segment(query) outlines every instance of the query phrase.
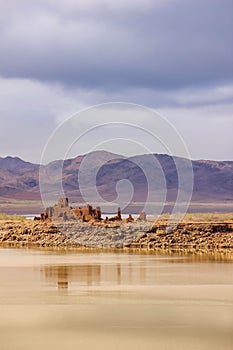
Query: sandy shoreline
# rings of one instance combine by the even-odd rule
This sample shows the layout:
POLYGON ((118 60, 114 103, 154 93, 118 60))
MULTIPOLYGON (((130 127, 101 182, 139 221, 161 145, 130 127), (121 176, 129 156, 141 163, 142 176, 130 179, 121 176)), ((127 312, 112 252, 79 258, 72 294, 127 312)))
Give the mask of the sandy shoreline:
POLYGON ((68 223, 37 222, 30 220, 17 221, 15 220, 0 220, 0 247, 31 248, 59 248, 72 249, 94 248, 106 250, 110 248, 114 249, 139 250, 157 251, 158 250, 170 252, 213 253, 218 252, 223 253, 233 257, 233 222, 217 222, 213 223, 207 222, 188 222, 180 223, 170 234, 166 230, 166 223, 158 223, 154 225, 151 223, 135 223, 127 225, 114 225, 108 226, 104 225, 94 226, 86 224, 68 223))

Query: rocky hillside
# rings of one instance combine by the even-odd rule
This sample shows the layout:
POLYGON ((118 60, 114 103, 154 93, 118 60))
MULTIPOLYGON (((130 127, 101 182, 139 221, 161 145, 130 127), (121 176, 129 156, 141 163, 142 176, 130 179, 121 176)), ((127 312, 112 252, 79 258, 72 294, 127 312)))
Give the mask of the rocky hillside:
MULTIPOLYGON (((167 190, 167 200, 172 200, 176 198, 178 185, 178 177, 176 167, 173 158, 167 155, 156 154, 154 155, 143 155, 127 158, 121 156, 113 155, 103 151, 98 151, 93 153, 86 165, 84 180, 84 187, 88 188, 88 181, 92 173, 96 172, 96 186, 100 195, 107 200, 113 200, 117 197, 116 188, 116 184, 121 180, 127 180, 133 185, 133 197, 132 201, 146 201, 148 190, 148 177, 150 184, 150 191, 159 194, 160 188, 164 179, 167 190), (108 159, 108 156, 115 158, 104 163, 104 159, 108 159)), ((194 177, 194 182, 193 201, 210 201, 214 202, 229 201, 233 200, 233 161, 220 161, 198 160, 192 162, 194 177)), ((39 165, 26 162, 19 158, 15 157, 7 157, 5 158, 0 158, 0 198, 20 199, 24 200, 29 199, 40 199, 39 184, 39 165)), ((58 180, 57 170, 62 164, 63 170, 62 176, 64 189, 67 196, 73 200, 81 201, 81 196, 78 183, 78 174, 80 170, 80 165, 86 156, 80 156, 63 161, 54 161, 43 167, 46 175, 46 184, 55 198, 58 190, 57 186, 58 180)), ((184 172, 187 170, 188 161, 177 156, 176 161, 180 163, 184 172)), ((122 185, 121 191, 127 193, 129 187, 122 185)))
POLYGON ((0 197, 4 198, 17 199, 39 199, 40 197, 38 190, 39 178, 39 165, 24 161, 17 157, 11 157, 1 158, 0 156, 0 197))

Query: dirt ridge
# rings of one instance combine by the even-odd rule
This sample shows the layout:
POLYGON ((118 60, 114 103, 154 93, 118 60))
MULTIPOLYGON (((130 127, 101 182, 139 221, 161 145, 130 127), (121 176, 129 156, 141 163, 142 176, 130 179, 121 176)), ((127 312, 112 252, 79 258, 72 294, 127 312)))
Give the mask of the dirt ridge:
MULTIPOLYGON (((152 250, 163 249, 168 250, 173 249, 179 251, 185 250, 200 251, 200 250, 208 252, 213 251, 229 251, 233 253, 233 222, 199 223, 179 223, 173 230, 169 230, 166 222, 153 224, 149 230, 145 225, 144 233, 141 225, 138 229, 136 237, 131 241, 123 239, 122 244, 118 244, 115 248, 140 249, 147 249, 152 250)), ((51 222, 36 222, 31 220, 17 221, 6 220, 0 222, 0 247, 40 247, 63 248, 76 248, 85 247, 85 244, 81 244, 77 240, 75 234, 71 235, 67 234, 70 226, 67 226, 67 232, 61 231, 55 223, 51 222)), ((97 233, 94 246, 98 247, 98 230, 101 231, 101 227, 96 227, 86 224, 85 228, 82 227, 82 234, 84 239, 88 242, 88 238, 92 239, 93 235, 93 228, 97 233)), ((115 236, 120 232, 125 233, 130 227, 122 225, 115 230, 108 227, 104 229, 112 231, 110 236, 114 243, 115 236)), ((79 226, 76 224, 76 232, 80 231, 79 226)), ((137 230, 133 223, 131 229, 137 230)), ((106 246, 101 246, 108 248, 108 243, 106 246)))

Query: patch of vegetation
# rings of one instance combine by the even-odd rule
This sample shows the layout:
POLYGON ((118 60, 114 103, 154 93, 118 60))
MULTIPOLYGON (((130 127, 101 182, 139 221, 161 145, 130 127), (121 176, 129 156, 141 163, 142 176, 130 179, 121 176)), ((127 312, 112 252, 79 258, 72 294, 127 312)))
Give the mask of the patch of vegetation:
POLYGON ((17 221, 22 221, 26 220, 26 217, 25 216, 21 216, 14 214, 15 215, 11 215, 4 213, 0 213, 0 220, 4 220, 17 221))
POLYGON ((212 222, 223 222, 232 221, 233 219, 233 213, 220 213, 214 212, 212 213, 189 213, 185 215, 184 221, 189 221, 212 222))
MULTIPOLYGON (((233 212, 221 212, 223 213, 215 212, 196 212, 194 213, 186 213, 182 220, 182 222, 214 222, 226 222, 233 221, 233 212)), ((168 220, 170 217, 170 215, 166 213, 167 214, 163 214, 158 218, 161 220, 168 220)), ((179 217, 180 213, 177 213, 177 217, 179 217)))

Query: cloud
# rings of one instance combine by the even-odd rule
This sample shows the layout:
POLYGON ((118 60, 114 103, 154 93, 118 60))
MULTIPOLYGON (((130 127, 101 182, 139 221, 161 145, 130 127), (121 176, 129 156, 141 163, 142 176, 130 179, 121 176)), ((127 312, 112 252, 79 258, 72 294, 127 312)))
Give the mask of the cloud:
MULTIPOLYGON (((199 89, 171 91, 160 91, 145 89, 124 90, 107 93, 101 90, 71 89, 66 89, 60 85, 51 84, 19 79, 0 79, 0 118, 1 122, 0 135, 0 142, 1 156, 18 155, 29 161, 39 162, 44 148, 48 139, 58 125, 75 113, 89 106, 112 101, 133 102, 154 108, 170 121, 182 136, 188 146, 192 158, 227 159, 231 159, 233 147, 232 140, 232 120, 233 104, 228 101, 233 89, 232 86, 215 89, 199 89)), ((116 146, 115 152, 126 154, 123 142, 122 147, 116 146)), ((151 149, 155 152, 162 152, 155 144, 151 149)), ((90 145, 83 145, 82 154, 90 145)), ((132 148, 128 154, 133 155, 132 148)), ((109 117, 109 122, 115 121, 109 117)), ((134 152, 138 152, 136 146, 134 152)))
POLYGON ((137 87, 163 89, 180 88, 195 86, 217 85, 232 81, 232 64, 231 59, 233 52, 231 15, 232 3, 227 0, 220 2, 216 0, 198 1, 148 1, 109 1, 99 0, 94 3, 89 1, 47 1, 43 0, 38 3, 23 1, 24 6, 19 7, 19 2, 13 1, 2 5, 3 9, 2 16, 0 72, 5 77, 10 78, 14 77, 32 79, 47 82, 57 82, 65 85, 92 89, 101 88, 106 90, 127 87, 137 87), (13 12, 12 5, 17 8, 13 12))
POLYGON ((62 113, 70 103, 62 93, 61 89, 55 86, 51 87, 40 83, 27 80, 13 79, 9 80, 5 79, 0 79, 0 118, 1 122, 0 135, 0 142, 1 156, 14 155, 19 155, 27 160, 34 161, 39 161, 44 146, 48 138, 53 131, 57 124, 55 117, 58 113, 58 109, 62 113))
POLYGON ((196 106, 192 108, 181 107, 173 108, 162 108, 158 110, 165 117, 174 125, 184 140, 185 144, 186 144, 192 159, 204 159, 227 160, 233 160, 233 140, 232 135, 233 119, 232 115, 233 111, 233 103, 230 104, 216 104, 204 106, 196 106))
POLYGON ((29 160, 39 161, 42 150, 49 136, 56 126, 78 110, 95 104, 118 101, 142 104, 160 111, 180 132, 189 146, 193 158, 231 159, 233 149, 230 133, 232 129, 233 97, 232 65, 233 49, 232 41, 233 27, 232 15, 233 5, 231 0, 189 0, 94 0, 42 0, 38 1, 24 0, 2 1, 0 17, 0 116, 1 120, 0 139, 1 155, 17 154, 29 160))

